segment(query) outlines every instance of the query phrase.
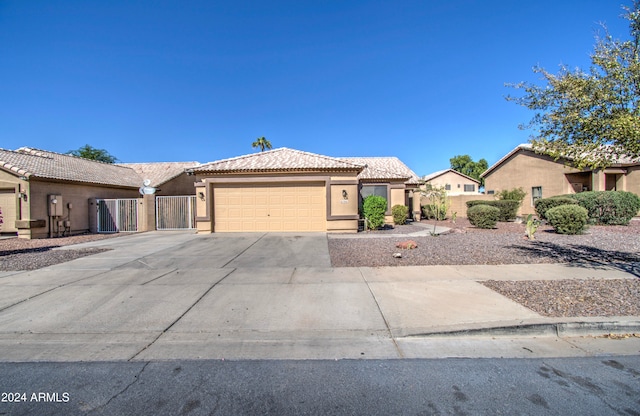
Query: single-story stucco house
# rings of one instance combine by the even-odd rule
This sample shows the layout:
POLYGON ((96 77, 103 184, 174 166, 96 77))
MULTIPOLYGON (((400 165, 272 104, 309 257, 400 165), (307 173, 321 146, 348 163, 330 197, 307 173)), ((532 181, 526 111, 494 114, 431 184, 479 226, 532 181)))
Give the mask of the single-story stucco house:
POLYGON ((520 215, 535 214, 534 203, 536 199, 558 195, 589 191, 619 190, 632 192, 640 195, 640 160, 620 160, 609 167, 602 169, 578 169, 571 167, 566 159, 555 160, 550 156, 536 153, 530 144, 520 144, 481 174, 485 181, 485 190, 487 194, 494 194, 500 191, 522 187, 527 193, 521 209, 520 215))
POLYGON ((371 194, 384 195, 388 199, 387 221, 392 222, 391 206, 406 205, 419 213, 419 198, 412 197, 419 178, 397 158, 336 158, 284 148, 217 161, 201 165, 197 162, 174 162, 107 164, 69 155, 24 147, 14 151, 0 149, 0 208, 4 217, 0 232, 16 234, 24 238, 36 238, 94 232, 144 231, 158 229, 196 229, 200 232, 248 231, 328 231, 357 232, 359 223, 359 206, 363 197, 371 194), (154 188, 155 194, 144 194, 144 186, 154 188))
POLYGON ((445 170, 438 171, 425 176, 422 179, 425 185, 430 185, 434 187, 443 187, 449 196, 462 195, 478 195, 481 182, 450 168, 445 170))
POLYGON ((198 232, 299 231, 358 232, 359 206, 363 196, 374 194, 385 196, 388 201, 388 216, 392 205, 406 205, 413 182, 417 183, 417 176, 397 158, 337 158, 286 148, 281 148, 203 164, 193 169, 196 177, 197 213, 196 219, 198 232))
POLYGON ((17 234, 23 238, 37 238, 93 232, 142 231, 155 229, 157 212, 156 196, 171 195, 194 195, 193 177, 186 174, 185 169, 197 166, 198 162, 180 162, 125 164, 108 164, 65 154, 24 147, 14 151, 0 149, 0 207, 3 217, 0 232, 4 234, 17 234), (159 188, 157 195, 141 195, 140 190, 146 178, 150 187, 159 188))

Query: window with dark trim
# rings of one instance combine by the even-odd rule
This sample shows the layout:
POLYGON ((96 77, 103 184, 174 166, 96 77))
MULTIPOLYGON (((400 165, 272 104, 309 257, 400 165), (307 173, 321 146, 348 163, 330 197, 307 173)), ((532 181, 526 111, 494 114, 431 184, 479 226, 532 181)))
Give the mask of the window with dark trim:
POLYGON ((363 185, 361 191, 362 200, 363 199, 371 195, 375 195, 383 197, 389 202, 388 193, 388 189, 387 185, 363 185))
POLYGON ((464 187, 464 192, 475 192, 475 184, 465 184, 464 187))
POLYGON ((542 187, 540 186, 536 187, 532 187, 532 206, 535 206, 535 201, 542 198, 542 187))

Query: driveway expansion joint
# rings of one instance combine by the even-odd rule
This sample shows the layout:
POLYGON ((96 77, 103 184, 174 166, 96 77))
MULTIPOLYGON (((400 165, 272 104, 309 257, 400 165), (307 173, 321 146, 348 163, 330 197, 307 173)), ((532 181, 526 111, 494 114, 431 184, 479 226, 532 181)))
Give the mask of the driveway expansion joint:
POLYGON ((219 284, 237 269, 233 268, 220 279, 209 287, 201 296, 197 299, 177 318, 171 323, 156 337, 147 345, 127 360, 132 362, 138 356, 153 345, 164 334, 168 331, 178 322, 190 311, 206 296, 219 284))

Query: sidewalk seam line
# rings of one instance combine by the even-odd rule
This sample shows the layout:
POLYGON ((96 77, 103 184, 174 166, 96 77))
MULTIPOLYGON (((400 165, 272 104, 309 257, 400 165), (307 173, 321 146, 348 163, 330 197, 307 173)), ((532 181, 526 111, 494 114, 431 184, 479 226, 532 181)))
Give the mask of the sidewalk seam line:
POLYGON ((391 339, 395 347, 398 354, 401 359, 405 358, 403 353, 395 338, 387 320, 383 312, 382 311, 378 301, 360 267, 357 268, 370 293, 372 297, 381 316, 391 339))

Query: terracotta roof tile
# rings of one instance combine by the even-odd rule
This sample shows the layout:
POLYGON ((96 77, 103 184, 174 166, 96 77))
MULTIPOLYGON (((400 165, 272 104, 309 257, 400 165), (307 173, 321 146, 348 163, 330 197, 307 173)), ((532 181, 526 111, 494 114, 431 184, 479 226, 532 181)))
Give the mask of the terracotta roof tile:
POLYGON ((129 168, 121 166, 94 161, 78 157, 25 147, 13 151, 0 148, 0 169, 12 172, 20 176, 42 178, 58 180, 128 187, 140 187, 143 181, 136 172, 129 168))
POLYGON ((317 170, 321 171, 330 170, 335 170, 358 171, 362 170, 363 166, 351 162, 317 154, 286 148, 279 148, 273 150, 226 159, 205 164, 195 168, 194 172, 254 172, 277 171, 302 171, 317 170))
POLYGON ((403 180, 407 184, 418 184, 419 178, 412 170, 396 157, 344 157, 339 159, 352 162, 351 163, 366 165, 365 169, 358 175, 358 179, 371 180, 403 180))
POLYGON ((185 170, 197 167, 201 164, 197 162, 153 162, 151 163, 123 163, 117 165, 133 169, 141 178, 151 180, 151 187, 157 187, 180 175, 185 172, 185 170))

